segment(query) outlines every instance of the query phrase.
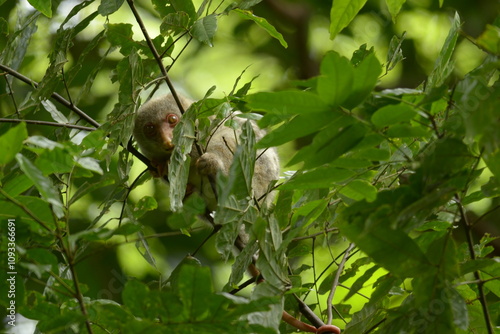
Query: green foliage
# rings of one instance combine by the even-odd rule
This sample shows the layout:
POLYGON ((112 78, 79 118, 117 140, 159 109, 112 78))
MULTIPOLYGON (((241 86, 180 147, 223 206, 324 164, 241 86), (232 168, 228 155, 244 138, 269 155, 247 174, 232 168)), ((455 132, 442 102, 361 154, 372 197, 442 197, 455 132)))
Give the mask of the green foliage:
MULTIPOLYGON (((195 54, 183 53, 194 43, 202 53, 229 37, 219 33, 227 20, 234 20, 233 36, 252 25, 262 42, 274 43, 286 59, 294 46, 281 25, 275 23, 255 0, 216 4, 204 0, 199 7, 192 1, 96 1, 88 0, 63 13, 58 1, 29 1, 36 11, 25 15, 17 2, 2 3, 10 8, 0 20, 0 32, 7 37, 0 42, 0 106, 0 216, 0 302, 8 327, 18 313, 36 321, 39 333, 293 333, 297 330, 281 321, 283 310, 319 328, 321 322, 337 324, 344 333, 494 333, 500 318, 500 266, 496 223, 500 204, 500 103, 499 19, 486 25, 470 47, 486 54, 464 77, 457 76, 455 64, 466 20, 455 14, 438 56, 431 63, 423 83, 413 88, 383 88, 379 81, 406 62, 406 32, 386 38, 387 56, 378 54, 374 48, 362 43, 349 59, 333 49, 321 55, 316 74, 306 80, 290 80, 277 91, 252 91, 256 78, 240 85, 243 74, 226 73, 235 83, 225 98, 211 98, 218 88, 210 87, 204 98, 187 109, 175 130, 173 151, 168 170, 169 186, 152 181, 141 162, 153 167, 136 149, 132 134, 135 113, 150 92, 161 91, 171 69, 195 54), (196 194, 186 197, 192 149, 202 153, 215 129, 224 124, 240 132, 229 175, 219 175, 206 186, 217 194, 209 204, 196 194), (252 177, 259 150, 277 146, 284 152, 282 179, 269 187, 277 196, 271 208, 258 205, 252 197, 252 177), (262 138, 256 136, 251 121, 233 122, 232 116, 255 121, 269 132, 262 138), (205 245, 200 236, 209 225, 217 236, 205 245), (236 253, 234 245, 244 229, 247 246, 236 253), (113 98, 104 98, 100 79, 111 87, 113 98), (249 266, 259 271, 261 276, 245 280, 249 266), (135 20, 116 20, 119 11, 125 11, 135 20), (149 28, 143 20, 153 16, 157 30, 149 28), (243 297, 236 295, 249 284, 254 284, 243 297), (49 34, 42 48, 38 34, 49 34), (232 264, 223 271, 220 258, 232 264)), ((328 8, 329 29, 332 40, 359 18, 388 10, 387 31, 410 3, 388 0, 380 6, 368 2, 335 0, 328 8)))

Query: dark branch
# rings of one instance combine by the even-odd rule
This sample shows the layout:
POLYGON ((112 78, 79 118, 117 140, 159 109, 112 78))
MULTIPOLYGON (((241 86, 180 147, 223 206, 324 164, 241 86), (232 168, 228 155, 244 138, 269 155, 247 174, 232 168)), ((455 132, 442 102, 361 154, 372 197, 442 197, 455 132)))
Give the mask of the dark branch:
POLYGON ((7 123, 17 123, 24 122, 29 124, 42 125, 52 126, 57 127, 61 127, 75 129, 87 131, 93 131, 97 129, 93 127, 88 127, 71 124, 63 123, 58 123, 45 121, 35 120, 14 119, 4 118, 0 118, 0 122, 7 123))
POLYGON ((177 94, 172 82, 169 77, 166 69, 163 64, 162 59, 156 49, 139 14, 133 0, 126 0, 136 20, 139 25, 144 36, 147 44, 152 53, 154 58, 157 63, 164 78, 172 94, 182 115, 184 113, 184 109, 177 94))
MULTIPOLYGON (((90 124, 97 128, 101 125, 83 111, 60 95, 56 93, 52 93, 52 98, 78 115, 90 124)), ((31 86, 38 87, 39 83, 36 82, 31 79, 8 67, 0 63, 0 69, 7 73, 31 86)))

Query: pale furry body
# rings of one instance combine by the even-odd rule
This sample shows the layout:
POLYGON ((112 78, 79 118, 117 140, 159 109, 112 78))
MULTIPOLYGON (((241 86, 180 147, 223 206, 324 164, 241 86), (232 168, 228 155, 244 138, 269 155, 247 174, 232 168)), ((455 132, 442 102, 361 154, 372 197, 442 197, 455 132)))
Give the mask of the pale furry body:
MULTIPOLYGON (((227 127, 222 124, 216 127, 203 151, 201 157, 197 148, 193 147, 190 154, 192 163, 188 183, 204 197, 210 210, 215 210, 216 206, 211 185, 207 177, 214 179, 218 171, 228 175, 241 130, 227 127)), ((170 134, 159 135, 155 132, 143 131, 146 127, 152 124, 167 132, 174 127, 164 120, 173 114, 182 117, 173 97, 169 94, 150 100, 141 107, 138 113, 134 129, 134 136, 142 153, 152 161, 153 165, 158 166, 161 175, 167 167, 173 147, 168 144, 170 134)), ((264 202, 268 204, 272 201, 273 195, 266 196, 269 184, 279 178, 279 162, 276 150, 272 148, 264 151, 257 150, 252 186, 255 199, 266 198, 264 202)), ((259 129, 253 121, 252 126, 257 141, 265 135, 265 130, 259 129)), ((186 110, 192 102, 181 96, 181 102, 186 110)), ((246 120, 233 115, 233 120, 241 126, 246 120)))

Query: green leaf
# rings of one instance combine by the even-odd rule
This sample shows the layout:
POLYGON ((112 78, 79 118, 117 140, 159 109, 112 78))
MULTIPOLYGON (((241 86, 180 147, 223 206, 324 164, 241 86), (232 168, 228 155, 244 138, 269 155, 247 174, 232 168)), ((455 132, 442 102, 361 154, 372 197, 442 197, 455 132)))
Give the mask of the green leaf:
POLYGON ((168 34, 171 30, 175 34, 188 30, 189 28, 190 19, 187 13, 183 12, 178 12, 174 13, 170 13, 165 16, 160 27, 160 31, 164 34, 168 34))
POLYGON ((142 317, 146 318, 151 317, 150 310, 152 305, 149 304, 150 300, 150 296, 149 289, 146 285, 136 280, 129 280, 125 285, 122 293, 122 297, 124 305, 137 317, 142 317))
POLYGON ((372 115, 371 120, 374 125, 378 128, 382 128, 391 125, 401 123, 408 122, 414 118, 418 114, 409 105, 401 103, 397 105, 387 105, 379 109, 372 115))
POLYGON ((387 135, 392 138, 423 137, 429 137, 429 130, 421 126, 414 126, 407 124, 397 124, 388 128, 388 132, 387 130, 387 135))
POLYGON ((318 77, 317 88, 319 96, 328 104, 332 106, 337 106, 342 104, 346 100, 352 89, 352 85, 354 80, 354 69, 348 59, 339 55, 337 52, 328 52, 322 60, 320 70, 322 75, 318 77))
POLYGON ((342 30, 354 19, 357 14, 365 4, 367 0, 334 0, 331 8, 330 17, 330 39, 333 40, 341 30, 342 30))
POLYGON ((488 24, 486 26, 486 30, 478 37, 477 41, 478 45, 487 51, 491 53, 496 55, 500 55, 500 27, 488 24))
POLYGON ((6 131, 5 133, 0 136, 0 147, 2 147, 2 154, 0 154, 0 165, 6 164, 13 160, 16 154, 20 152, 23 146, 23 142, 28 136, 26 127, 26 123, 22 122, 6 131))
POLYGON ((362 103, 369 95, 375 87, 382 71, 382 67, 372 49, 369 54, 365 56, 361 63, 357 65, 354 69, 353 85, 352 86, 349 95, 346 100, 342 105, 347 108, 352 108, 362 103))
MULTIPOLYGON (((24 196, 16 196, 15 200, 19 202, 23 207, 28 209, 35 217, 39 221, 43 222, 49 231, 55 231, 55 226, 54 215, 47 202, 38 197, 24 196)), ((0 205, 2 209, 0 216, 11 218, 21 217, 24 221, 29 222, 29 225, 32 231, 38 234, 46 233, 47 231, 37 224, 39 222, 32 223, 34 218, 30 215, 22 208, 0 196, 0 205)))
POLYGON ((125 0, 101 0, 101 4, 99 5, 98 10, 99 14, 103 16, 107 16, 117 11, 122 5, 124 1, 125 0))
POLYGON ((98 174, 103 175, 103 171, 97 159, 90 157, 84 157, 78 158, 80 157, 75 157, 75 162, 81 167, 85 169, 89 170, 98 174))
POLYGON ((300 114, 285 122, 278 128, 270 132, 257 143, 257 147, 260 148, 278 146, 285 143, 308 135, 318 131, 343 116, 338 112, 332 110, 330 111, 320 112, 313 114, 300 114))
POLYGON ((339 191, 339 193, 357 201, 361 200, 366 199, 367 202, 372 202, 376 199, 377 195, 377 188, 368 182, 364 180, 355 180, 350 182, 344 187, 339 191))
POLYGON ((174 149, 171 156, 168 171, 168 178, 170 183, 169 192, 171 210, 175 212, 180 210, 182 207, 187 185, 188 178, 191 161, 190 153, 193 146, 195 135, 195 129, 196 109, 193 104, 184 114, 179 124, 174 129, 174 134, 173 138, 174 149))
POLYGON ((35 186, 40 193, 41 197, 52 206, 53 211, 58 218, 62 218, 64 214, 63 209, 63 205, 60 198, 60 195, 50 178, 44 176, 40 170, 29 160, 21 154, 19 152, 16 157, 21 169, 33 182, 35 186))
POLYGON ((162 18, 163 18, 170 14, 179 13, 183 12, 187 14, 192 21, 196 20, 198 16, 192 0, 172 0, 168 1, 160 0, 153 0, 152 2, 155 10, 159 13, 162 18))
POLYGON ((407 0, 386 0, 386 3, 392 18, 393 23, 397 22, 396 21, 396 18, 400 11, 402 6, 406 1, 407 0))
POLYGON ((428 78, 426 86, 426 92, 430 91, 432 88, 441 86, 449 75, 450 75, 453 69, 453 63, 452 56, 455 49, 456 44, 461 24, 459 15, 456 12, 453 20, 452 25, 444 44, 437 58, 433 69, 431 73, 428 78))
MULTIPOLYGON (((0 34, 7 36, 9 32, 9 27, 8 22, 4 19, 6 18, 0 18, 0 34)), ((3 2, 7 0, 2 0, 1 2, 0 0, 0 6, 2 3, 3 2)))
POLYGON ((145 196, 139 200, 136 204, 132 211, 133 215, 137 219, 144 215, 145 213, 149 211, 154 210, 158 207, 157 201, 153 197, 149 196, 145 196))
POLYGON ((365 271, 362 275, 358 277, 354 283, 351 286, 347 295, 345 296, 344 301, 348 300, 350 298, 358 292, 368 280, 372 278, 373 274, 379 269, 379 266, 375 265, 365 271))
POLYGON ((50 18, 52 17, 52 7, 51 0, 28 0, 29 3, 37 10, 47 17, 50 18))
POLYGON ((68 120, 57 108, 50 100, 43 100, 41 102, 45 109, 50 113, 52 117, 56 122, 64 124, 68 124, 69 122, 68 120))
POLYGON ((301 149, 290 161, 287 165, 292 165, 304 160, 304 168, 311 168, 332 162, 358 144, 364 137, 366 130, 361 124, 355 124, 349 125, 353 120, 346 117, 343 122, 337 122, 326 128, 317 134, 314 138, 312 144, 301 149))
POLYGON ((217 17, 215 14, 211 14, 200 19, 196 21, 193 25, 191 29, 191 35, 199 41, 206 44, 211 47, 213 46, 212 42, 216 32, 217 28, 217 17))
POLYGON ((261 17, 256 16, 251 12, 247 10, 235 9, 234 11, 239 14, 241 18, 255 22, 258 26, 265 30, 270 36, 278 40, 283 47, 287 49, 288 45, 284 39, 281 33, 278 32, 274 26, 270 24, 267 20, 261 17))
POLYGON ((386 268, 393 274, 401 278, 414 277, 429 269, 431 265, 426 256, 414 240, 410 238, 406 232, 396 226, 394 221, 397 214, 406 204, 417 197, 407 189, 399 188, 393 191, 378 192, 375 202, 359 201, 342 210, 339 219, 339 227, 342 233, 358 246, 366 255, 372 257, 376 263, 386 268))
POLYGON ((262 92, 246 96, 246 100, 250 109, 258 111, 266 111, 271 114, 284 115, 303 114, 307 114, 319 112, 324 112, 330 109, 326 103, 317 95, 310 92, 302 91, 282 91, 278 92, 262 92))
POLYGON ((205 211, 205 203, 204 199, 200 197, 197 193, 193 193, 184 201, 183 206, 181 211, 175 213, 168 218, 167 223, 170 228, 182 230, 191 227, 197 220, 197 216, 202 215, 205 211))
POLYGON ((107 33, 106 35, 108 40, 112 46, 120 47, 120 52, 124 55, 128 55, 132 51, 134 47, 137 48, 137 43, 133 39, 132 24, 119 23, 117 24, 107 24, 107 33))
POLYGON ((406 32, 403 32, 402 36, 400 37, 396 36, 396 35, 392 37, 389 45, 389 49, 387 54, 386 67, 386 72, 391 70, 399 63, 404 60, 404 58, 401 47, 404 40, 406 36, 406 32))
POLYGON ((281 190, 292 189, 304 189, 327 188, 331 187, 333 183, 340 182, 345 180, 355 175, 355 172, 345 169, 328 166, 324 166, 308 171, 301 173, 296 173, 291 179, 284 183, 278 188, 281 190))

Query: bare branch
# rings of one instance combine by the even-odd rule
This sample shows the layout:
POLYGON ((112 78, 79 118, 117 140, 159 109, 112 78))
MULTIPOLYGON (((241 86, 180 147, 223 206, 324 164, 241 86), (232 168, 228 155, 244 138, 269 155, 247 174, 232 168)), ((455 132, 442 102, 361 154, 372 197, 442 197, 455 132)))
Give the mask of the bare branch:
POLYGON ((327 320, 327 324, 331 324, 333 319, 332 306, 333 298, 337 287, 339 283, 339 279, 341 274, 343 271, 346 262, 349 257, 351 251, 354 247, 355 246, 352 242, 346 250, 342 259, 338 267, 334 280, 332 284, 332 288, 328 297, 327 304, 327 312, 328 316, 327 320))
POLYGON ((172 82, 169 77, 166 69, 163 64, 162 59, 155 47, 139 14, 134 4, 134 0, 126 0, 145 38, 147 44, 152 53, 154 58, 158 65, 167 85, 168 86, 182 115, 185 112, 183 107, 177 94, 172 82))
MULTIPOLYGON (((90 124, 96 127, 100 127, 100 124, 87 114, 83 111, 60 95, 56 93, 52 93, 52 98, 78 115, 90 124)), ((0 69, 7 73, 31 86, 38 87, 39 83, 38 83, 16 71, 0 63, 0 69)))
POLYGON ((60 123, 45 121, 34 120, 14 119, 4 118, 0 118, 0 122, 7 123, 17 123, 24 122, 28 124, 43 125, 49 126, 60 127, 75 129, 86 131, 94 131, 97 129, 93 127, 88 127, 71 124, 64 123, 60 123))

